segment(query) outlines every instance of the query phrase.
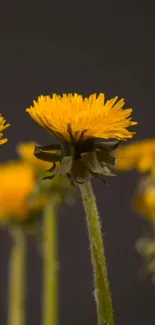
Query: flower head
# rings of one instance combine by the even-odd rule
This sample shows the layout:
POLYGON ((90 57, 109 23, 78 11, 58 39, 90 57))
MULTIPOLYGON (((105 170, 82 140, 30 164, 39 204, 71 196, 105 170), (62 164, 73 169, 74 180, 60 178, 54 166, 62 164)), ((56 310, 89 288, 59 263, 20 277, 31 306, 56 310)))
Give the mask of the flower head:
POLYGON ((11 124, 6 124, 5 125, 6 121, 0 113, 0 145, 1 145, 7 142, 9 140, 7 138, 3 138, 2 140, 3 132, 3 131, 9 127, 10 125, 11 124))
POLYGON ((155 139, 146 139, 148 140, 139 141, 132 144, 121 147, 116 151, 116 156, 117 162, 115 166, 117 170, 125 170, 123 171, 129 170, 136 169, 140 172, 155 171, 155 139))
POLYGON ((97 97, 95 93, 88 98, 84 98, 80 95, 76 94, 64 94, 61 96, 54 94, 52 97, 48 96, 40 96, 27 111, 35 121, 56 137, 61 143, 61 145, 42 146, 38 146, 35 153, 38 158, 53 162, 60 161, 61 165, 57 174, 60 175, 65 174, 69 177, 71 177, 73 183, 81 183, 87 180, 92 176, 95 176, 103 179, 103 175, 110 175, 111 173, 109 166, 114 164, 114 157, 111 157, 111 150, 115 149, 121 141, 132 137, 134 133, 127 130, 128 127, 138 123, 131 121, 131 116, 132 109, 123 109, 124 103, 124 99, 117 101, 118 97, 113 98, 105 102, 105 98, 104 94, 101 94, 97 97), (103 142, 103 140, 111 139, 116 140, 111 143, 103 142), (49 154, 50 150, 56 150, 56 154, 49 154))
POLYGON ((80 95, 76 94, 64 94, 61 96, 54 94, 51 96, 40 96, 37 101, 33 101, 33 106, 27 109, 27 111, 35 121, 50 132, 58 137, 62 138, 69 143, 73 137, 75 141, 85 140, 89 138, 101 138, 106 139, 113 138, 121 140, 132 137, 134 133, 127 130, 128 127, 137 124, 136 122, 132 122, 130 116, 133 109, 122 109, 125 103, 123 98, 117 101, 118 97, 114 97, 106 102, 104 94, 101 94, 97 97, 95 93, 88 98, 84 98, 80 95), (69 125, 71 126, 71 130, 68 129, 69 125))
POLYGON ((28 165, 24 163, 16 162, 10 162, 0 166, 0 177, 1 181, 0 192, 0 221, 18 221, 26 219, 31 211, 40 208, 40 201, 31 203, 28 199, 30 195, 33 191, 35 187, 35 174, 33 169, 28 165))
POLYGON ((143 216, 148 218, 154 222, 155 222, 155 176, 151 177, 151 176, 144 178, 140 183, 138 188, 133 199, 133 203, 135 208, 137 212, 143 216))

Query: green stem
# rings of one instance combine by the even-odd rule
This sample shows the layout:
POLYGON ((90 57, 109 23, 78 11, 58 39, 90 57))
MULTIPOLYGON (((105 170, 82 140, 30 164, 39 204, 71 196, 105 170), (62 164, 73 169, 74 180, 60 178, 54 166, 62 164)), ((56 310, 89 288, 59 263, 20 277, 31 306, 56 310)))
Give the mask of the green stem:
POLYGON ((44 213, 43 230, 43 256, 44 260, 43 271, 44 272, 43 279, 43 325, 58 325, 58 291, 57 293, 58 288, 57 269, 58 269, 57 252, 57 242, 56 235, 57 231, 56 226, 56 209, 55 205, 52 201, 47 203, 44 213))
POLYGON ((25 236, 21 228, 16 228, 11 232, 13 240, 13 244, 11 249, 11 253, 9 265, 9 286, 8 309, 8 325, 24 325, 26 321, 25 318, 25 269, 26 251, 26 247, 25 236))
POLYGON ((97 313, 98 325, 114 325, 114 321, 112 303, 108 280, 106 262, 103 243, 101 230, 100 219, 96 203, 96 199, 94 195, 92 187, 90 182, 86 182, 80 185, 81 193, 86 214, 87 225, 88 229, 89 238, 91 254, 91 258, 93 269, 94 280, 95 292, 95 297, 97 308, 97 313))

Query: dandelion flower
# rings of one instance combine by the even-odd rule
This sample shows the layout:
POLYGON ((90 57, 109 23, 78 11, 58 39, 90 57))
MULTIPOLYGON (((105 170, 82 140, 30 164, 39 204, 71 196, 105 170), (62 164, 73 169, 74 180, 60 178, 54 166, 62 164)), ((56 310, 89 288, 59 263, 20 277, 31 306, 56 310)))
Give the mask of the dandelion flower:
POLYGON ((48 146, 37 146, 35 153, 36 157, 53 162, 60 162, 60 167, 56 173, 58 175, 66 175, 70 178, 72 183, 82 183, 94 176, 104 180, 103 175, 112 175, 110 168, 116 160, 111 155, 111 151, 117 147, 121 141, 132 137, 135 132, 130 132, 127 128, 136 124, 131 119, 132 108, 122 109, 125 103, 123 99, 118 100, 117 96, 105 102, 105 96, 102 92, 98 97, 94 94, 85 99, 81 95, 75 94, 63 94, 62 96, 54 94, 52 97, 48 96, 40 96, 27 111, 36 122, 43 127, 60 141, 60 146, 59 144, 48 146), (51 150, 56 150, 55 154, 50 153, 51 150), (105 142, 110 139, 114 140, 111 142, 105 142))
POLYGON ((116 156, 117 162, 115 166, 117 170, 125 170, 123 171, 129 170, 136 169, 140 172, 155 171, 155 139, 146 139, 148 140, 139 141, 132 144, 121 147, 116 151, 116 156))
POLYGON ((155 221, 155 178, 154 176, 152 177, 150 176, 145 178, 141 181, 133 199, 133 203, 135 208, 138 213, 145 217, 147 217, 154 221, 155 221))
POLYGON ((25 220, 31 211, 38 208, 39 202, 33 203, 30 202, 29 199, 30 194, 32 193, 35 187, 35 175, 34 170, 31 166, 24 163, 16 162, 10 162, 0 166, 0 177, 1 181, 0 192, 0 221, 16 221, 25 220))
POLYGON ((7 142, 9 140, 6 138, 2 138, 3 136, 3 131, 6 129, 10 126, 10 124, 6 124, 5 125, 6 121, 0 113, 0 145, 1 145, 7 142))
POLYGON ((36 147, 35 154, 39 159, 61 163, 55 174, 56 175, 67 175, 73 185, 79 184, 84 204, 88 228, 94 277, 97 308, 97 315, 99 322, 103 321, 108 324, 113 324, 113 315, 111 298, 108 284, 105 257, 103 256, 102 237, 99 216, 94 195, 89 181, 92 176, 96 177, 104 181, 104 175, 112 175, 111 168, 116 161, 111 152, 119 145, 120 141, 125 140, 132 137, 134 133, 127 130, 127 128, 136 124, 136 122, 131 121, 131 115, 132 109, 123 109, 124 103, 124 99, 117 101, 118 97, 113 98, 106 102, 104 94, 97 95, 93 94, 88 98, 84 98, 80 95, 76 94, 64 94, 60 96, 53 93, 52 97, 48 96, 40 96, 27 111, 35 121, 58 139, 60 144, 36 147), (56 150, 55 155, 50 151, 56 150), (112 139, 112 142, 106 141, 112 139), (106 293, 103 296, 102 292, 106 293))

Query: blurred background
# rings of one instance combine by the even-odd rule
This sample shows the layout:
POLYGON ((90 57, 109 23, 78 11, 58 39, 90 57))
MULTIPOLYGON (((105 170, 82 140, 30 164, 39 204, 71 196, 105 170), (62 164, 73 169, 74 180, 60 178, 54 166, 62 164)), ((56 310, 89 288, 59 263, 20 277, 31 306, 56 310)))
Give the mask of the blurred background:
MULTIPOLYGON (((155 67, 154 18, 153 1, 101 1, 91 2, 87 0, 78 2, 68 1, 21 2, 19 1, 1 3, 0 18, 0 110, 6 118, 12 125, 4 134, 10 139, 7 145, 1 147, 0 160, 4 161, 16 158, 15 147, 17 143, 34 140, 39 143, 46 144, 51 142, 50 136, 29 117, 25 110, 40 94, 71 92, 77 92, 86 96, 94 92, 105 92, 108 97, 118 96, 126 99, 126 107, 133 107, 134 111, 133 116, 139 123, 135 128, 137 132, 135 139, 154 137, 155 104, 154 99, 155 77, 155 67)), ((93 182, 98 201, 99 208, 102 216, 103 232, 115 315, 116 325, 140 325, 153 324, 155 320, 155 288, 149 278, 141 280, 139 276, 141 260, 134 247, 135 241, 147 227, 147 222, 135 214, 130 207, 131 196, 134 190, 138 176, 134 171, 130 173, 118 173, 118 177, 108 179, 108 188, 98 181, 93 182)), ((96 317, 92 281, 92 273, 85 218, 80 196, 78 194, 76 206, 67 207, 60 210, 58 218, 59 254, 60 262, 60 286, 59 290, 60 304, 60 325, 96 325, 96 317)), ((32 238, 29 242, 28 261, 27 325, 40 325, 42 297, 41 290, 41 261, 37 251, 35 242, 32 238)), ((6 325, 7 313, 7 266, 11 242, 6 231, 0 230, 0 325, 6 325)))

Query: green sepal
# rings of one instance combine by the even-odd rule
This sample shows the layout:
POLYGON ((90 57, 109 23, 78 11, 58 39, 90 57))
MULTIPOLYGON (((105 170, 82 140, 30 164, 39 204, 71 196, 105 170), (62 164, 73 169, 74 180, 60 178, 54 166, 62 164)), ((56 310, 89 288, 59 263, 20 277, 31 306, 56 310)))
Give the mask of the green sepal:
POLYGON ((41 179, 44 180, 51 180, 56 176, 54 175, 47 175, 49 176, 45 176, 41 179))
MULTIPOLYGON (((116 176, 112 172, 109 165, 108 166, 109 160, 108 162, 109 157, 108 156, 107 163, 105 162, 106 159, 103 160, 104 162, 101 163, 98 159, 96 152, 91 152, 89 153, 85 153, 81 154, 82 159, 84 162, 89 171, 90 171, 96 175, 99 174, 99 175, 112 176, 116 176)), ((105 153, 107 154, 106 151, 105 153)))
POLYGON ((47 170, 45 171, 48 172, 53 172, 56 168, 56 163, 52 163, 54 164, 47 170))
POLYGON ((102 163, 110 165, 114 165, 115 163, 115 157, 112 156, 111 153, 112 152, 106 151, 103 149, 98 149, 94 152, 96 152, 97 158, 100 163, 102 163))
POLYGON ((37 158, 44 161, 51 162, 56 162, 60 161, 62 157, 61 152, 60 145, 56 144, 52 144, 54 145, 39 146, 35 146, 34 154, 36 158, 37 158), (56 153, 51 152, 54 150, 56 150, 56 153))
POLYGON ((97 158, 97 156, 95 152, 91 152, 87 153, 83 153, 82 152, 81 157, 86 167, 90 170, 95 173, 102 173, 102 168, 97 158))
POLYGON ((35 147, 39 148, 41 150, 47 152, 45 151, 49 152, 55 150, 60 150, 60 144, 50 144, 48 145, 36 145, 35 147))
POLYGON ((64 175, 68 173, 69 172, 70 172, 72 166, 73 158, 72 156, 67 156, 63 158, 61 162, 60 166, 56 174, 57 175, 64 175))
POLYGON ((107 186, 108 186, 108 184, 104 178, 104 175, 103 174, 95 173, 94 173, 90 171, 90 174, 94 177, 100 180, 107 186))
POLYGON ((102 174, 106 176, 116 176, 116 174, 114 174, 111 170, 108 165, 102 165, 102 174))
POLYGON ((89 171, 84 162, 80 159, 76 160, 74 160, 72 166, 71 171, 71 175, 73 180, 73 184, 74 182, 77 183, 82 183, 89 180, 90 179, 90 175, 89 171))
POLYGON ((95 145, 95 148, 99 148, 103 149, 107 151, 112 151, 116 149, 120 144, 122 141, 120 140, 108 141, 104 142, 102 138, 101 142, 100 143, 99 139, 98 139, 94 141, 95 145))

